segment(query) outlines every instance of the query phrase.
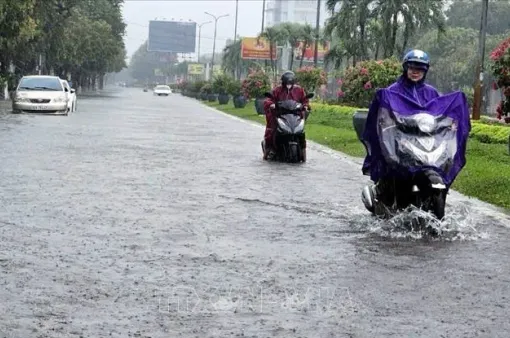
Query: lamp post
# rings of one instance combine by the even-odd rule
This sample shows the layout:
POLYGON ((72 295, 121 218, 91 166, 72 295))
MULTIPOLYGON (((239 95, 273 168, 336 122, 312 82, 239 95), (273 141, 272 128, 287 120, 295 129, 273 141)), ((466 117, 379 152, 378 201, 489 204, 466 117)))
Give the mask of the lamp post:
POLYGON ((201 30, 203 25, 210 23, 212 23, 212 21, 207 21, 209 22, 203 22, 205 23, 198 24, 199 29, 198 42, 198 47, 197 60, 199 64, 200 62, 200 53, 201 35, 201 30))
POLYGON ((234 39, 234 43, 236 42, 237 38, 238 19, 238 12, 239 0, 236 0, 236 7, 235 22, 234 39))
POLYGON ((317 67, 318 63, 318 48, 320 37, 320 18, 321 4, 321 0, 317 0, 317 5, 316 24, 316 35, 314 47, 314 66, 317 67))
POLYGON ((219 19, 225 17, 229 16, 229 14, 226 14, 218 16, 218 17, 214 15, 207 12, 204 13, 214 18, 215 24, 214 28, 213 47, 213 53, 211 62, 210 77, 212 77, 214 64, 215 54, 216 41, 217 31, 217 23, 219 19))

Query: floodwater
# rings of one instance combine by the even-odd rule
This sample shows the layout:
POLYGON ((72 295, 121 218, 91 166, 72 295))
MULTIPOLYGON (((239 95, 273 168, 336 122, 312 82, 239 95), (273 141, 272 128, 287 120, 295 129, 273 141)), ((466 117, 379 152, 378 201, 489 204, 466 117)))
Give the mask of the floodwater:
POLYGON ((509 337, 510 260, 509 217, 495 208, 454 193, 449 196, 448 219, 440 225, 444 235, 434 239, 405 230, 401 215, 389 222, 376 221, 365 212, 359 194, 367 179, 361 175, 360 161, 311 143, 306 164, 293 165, 262 162, 260 146, 263 131, 259 126, 224 115, 178 94, 168 97, 156 97, 139 89, 124 89, 106 96, 79 98, 78 111, 68 116, 0 115, 1 166, 0 259, 0 338, 99 337, 260 337, 509 337))

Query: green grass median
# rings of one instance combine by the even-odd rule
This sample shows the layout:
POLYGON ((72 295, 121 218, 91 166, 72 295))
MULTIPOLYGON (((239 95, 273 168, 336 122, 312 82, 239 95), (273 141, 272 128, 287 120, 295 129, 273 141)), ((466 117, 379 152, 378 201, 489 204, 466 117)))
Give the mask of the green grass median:
MULTIPOLYGON (((453 189, 464 194, 510 210, 510 156, 508 152, 508 136, 510 132, 510 128, 504 126, 485 124, 482 127, 480 122, 473 122, 473 132, 468 142, 467 163, 453 185, 453 189)), ((352 115, 357 108, 312 103, 312 113, 307 121, 306 132, 308 139, 355 157, 364 157, 365 151, 363 146, 358 140, 352 125, 352 115)), ((265 124, 265 117, 256 114, 253 102, 249 102, 245 108, 236 109, 231 102, 226 105, 220 105, 216 102, 204 102, 209 106, 238 117, 265 124)))

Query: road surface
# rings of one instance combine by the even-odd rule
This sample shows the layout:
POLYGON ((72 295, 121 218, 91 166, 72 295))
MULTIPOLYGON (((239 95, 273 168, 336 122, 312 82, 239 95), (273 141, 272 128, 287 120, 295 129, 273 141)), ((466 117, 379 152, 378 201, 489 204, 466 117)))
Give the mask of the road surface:
POLYGON ((393 224, 377 222, 366 214, 359 199, 361 187, 368 181, 360 175, 359 161, 311 144, 308 163, 300 166, 262 162, 260 150, 261 128, 206 108, 194 100, 177 95, 167 98, 155 97, 138 89, 127 89, 107 97, 82 97, 77 112, 67 117, 5 114, 0 117, 1 166, 0 261, 0 338, 99 337, 261 337, 509 337, 510 260, 509 217, 490 207, 453 193, 448 211, 453 216, 442 224, 446 232, 441 239, 416 238, 395 219, 393 224))

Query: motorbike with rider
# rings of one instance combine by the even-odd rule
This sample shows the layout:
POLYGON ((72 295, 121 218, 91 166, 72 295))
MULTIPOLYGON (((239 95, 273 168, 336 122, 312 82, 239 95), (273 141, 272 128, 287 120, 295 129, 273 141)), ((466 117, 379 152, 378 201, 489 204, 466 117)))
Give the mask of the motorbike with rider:
POLYGON ((277 139, 284 128, 287 136, 299 136, 299 142, 291 142, 294 143, 299 143, 300 161, 306 161, 306 140, 304 136, 304 120, 306 120, 310 111, 309 100, 314 94, 306 94, 303 88, 296 84, 295 74, 291 71, 287 71, 281 77, 281 85, 274 88, 271 93, 266 93, 267 98, 264 102, 264 111, 266 119, 266 127, 262 144, 263 156, 264 160, 273 160, 277 158, 282 148, 277 139), (287 114, 289 121, 280 118, 282 114, 287 114), (289 118, 294 115, 293 119, 289 118), (293 125, 285 125, 289 123, 293 125))
POLYGON ((375 185, 365 187, 362 192, 362 200, 367 210, 376 215, 388 216, 394 211, 404 209, 411 205, 430 211, 439 219, 444 218, 446 196, 453 181, 466 163, 465 152, 468 135, 471 128, 467 100, 464 93, 456 92, 442 96, 434 87, 424 82, 430 66, 429 56, 421 50, 411 50, 403 58, 403 73, 397 81, 388 87, 377 91, 367 114, 358 113, 353 117, 354 126, 360 140, 365 145, 367 153, 362 170, 363 174, 370 176, 375 185))

